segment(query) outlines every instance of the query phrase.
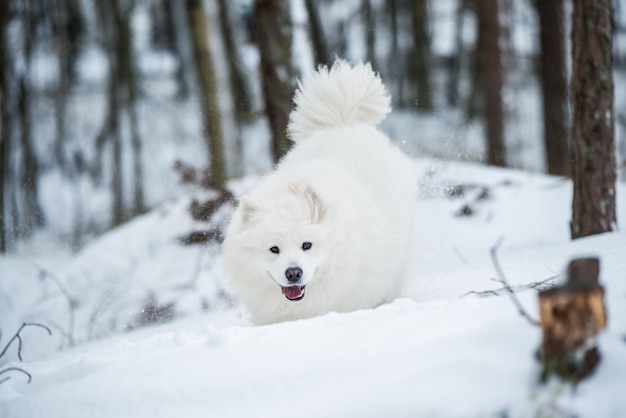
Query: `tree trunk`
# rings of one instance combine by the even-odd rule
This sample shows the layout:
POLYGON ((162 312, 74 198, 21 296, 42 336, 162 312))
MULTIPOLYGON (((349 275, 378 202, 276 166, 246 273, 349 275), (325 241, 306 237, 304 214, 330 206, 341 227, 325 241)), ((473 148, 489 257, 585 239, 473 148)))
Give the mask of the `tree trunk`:
POLYGON ((220 188, 224 186, 226 178, 221 120, 218 102, 217 88, 214 76, 214 70, 209 42, 209 32, 207 26, 207 17, 201 0, 187 0, 186 3, 196 68, 201 97, 201 104, 203 119, 204 134, 210 155, 209 167, 211 179, 215 187, 220 188))
POLYGON ((535 0, 535 6, 538 12, 540 27, 540 40, 541 50, 540 61, 544 130, 544 140, 548 173, 563 176, 571 176, 568 127, 567 116, 567 81, 565 57, 564 12, 564 0, 555 0, 547 1, 535 0))
POLYGON ((111 212, 112 214, 111 225, 115 227, 123 223, 125 219, 124 202, 123 173, 122 154, 122 142, 119 116, 116 109, 112 112, 111 127, 112 160, 112 174, 111 185, 112 201, 111 212))
POLYGON ((235 111, 236 121, 240 123, 247 120, 251 111, 251 107, 250 96, 238 53, 237 47, 233 35, 233 31, 230 18, 227 0, 218 0, 218 6, 220 26, 223 41, 227 60, 230 87, 233 99, 233 103, 235 111))
POLYGON ((332 59, 326 39, 318 8, 318 3, 313 0, 305 0, 305 6, 307 11, 309 24, 310 26, 313 49, 314 60, 316 65, 323 65, 330 66, 332 59))
POLYGON ((416 106, 419 111, 429 112, 433 110, 432 87, 430 73, 430 40, 428 24, 429 24, 428 2, 425 0, 412 0, 413 44, 413 50, 411 54, 411 72, 415 74, 415 82, 417 86, 416 106))
POLYGON ((146 211, 146 206, 144 194, 144 179, 143 156, 143 146, 139 130, 139 119, 137 109, 136 76, 133 69, 128 86, 128 109, 130 130, 131 146, 133 153, 132 159, 133 173, 133 185, 132 210, 133 214, 140 214, 146 211))
POLYGON ((459 86, 461 70, 461 61, 464 54, 463 47, 463 32, 464 14, 468 7, 468 0, 460 0, 457 5, 457 9, 455 15, 455 49, 449 63, 449 74, 446 86, 446 100, 449 106, 456 106, 459 102, 459 86))
POLYGON ((505 166, 506 162, 504 140, 504 119, 502 99, 503 79, 503 70, 500 45, 500 30, 498 0, 476 0, 479 26, 479 38, 482 43, 478 52, 483 74, 488 75, 482 79, 484 90, 484 118, 486 126, 487 148, 487 163, 492 165, 505 166))
POLYGON ((400 107, 404 106, 404 84, 406 75, 404 70, 405 66, 402 63, 404 58, 400 51, 398 36, 399 32, 398 27, 398 0, 387 0, 386 3, 388 12, 390 29, 390 55, 388 61, 387 73, 390 80, 395 83, 394 90, 394 94, 392 94, 392 100, 400 107))
POLYGON ((112 1, 112 12, 114 36, 112 56, 112 76, 110 79, 112 85, 110 86, 112 99, 110 112, 112 116, 111 123, 112 159, 112 178, 111 182, 112 192, 112 226, 120 225, 125 219, 122 150, 122 137, 120 115, 122 106, 124 106, 123 94, 123 90, 127 81, 123 70, 125 66, 126 53, 125 48, 129 47, 124 40, 126 28, 124 28, 123 13, 119 8, 124 7, 119 0, 112 1))
POLYGON ((19 122, 20 138, 20 161, 18 167, 19 186, 15 189, 15 194, 18 201, 18 224, 17 235, 23 237, 30 237, 36 228, 45 224, 44 214, 39 203, 38 191, 39 173, 38 162, 33 148, 31 110, 31 94, 29 72, 34 44, 37 13, 37 6, 30 4, 24 12, 25 29, 22 54, 25 70, 19 73, 16 80, 17 88, 17 115, 19 122))
POLYGON ((291 145, 286 133, 289 115, 292 108, 292 99, 295 89, 296 75, 291 58, 292 28, 289 10, 289 2, 285 0, 255 0, 255 11, 256 39, 260 52, 260 70, 266 106, 266 111, 272 133, 272 150, 274 161, 278 162, 289 149, 291 145))
MULTIPOLYGON (((175 73, 175 79, 178 87, 176 95, 176 99, 182 100, 188 98, 190 93, 190 87, 193 78, 190 75, 187 70, 190 59, 189 30, 186 17, 186 7, 185 3, 178 0, 161 0, 163 5, 160 13, 154 12, 160 17, 161 26, 166 25, 168 37, 167 45, 170 49, 170 53, 174 56, 178 64, 175 73)), ((154 7, 159 8, 158 2, 154 7)))
POLYGON ((131 23, 131 19, 134 6, 133 1, 122 10, 118 8, 117 15, 117 41, 118 70, 121 82, 118 87, 120 95, 124 97, 123 104, 127 111, 129 124, 130 142, 132 153, 132 197, 131 210, 133 214, 139 214, 146 210, 143 185, 144 180, 143 169, 143 148, 139 130, 137 82, 137 76, 135 64, 131 23))
POLYGON ((365 38, 366 52, 366 59, 371 65, 374 70, 378 71, 375 47, 376 39, 376 31, 374 14, 370 0, 361 0, 361 11, 363 18, 363 22, 365 38))
POLYGON ((574 0, 572 20, 572 65, 571 95, 573 114, 572 142, 574 159, 573 174, 574 191, 571 230, 572 239, 614 230, 616 224, 615 201, 615 187, 616 173, 615 160, 613 92, 614 88, 612 70, 612 34, 611 5, 610 0, 574 0))
POLYGON ((120 7, 122 7, 118 1, 97 2, 98 9, 101 19, 104 47, 107 53, 109 61, 109 68, 107 94, 107 114, 101 130, 96 139, 96 157, 94 170, 96 179, 99 183, 102 177, 102 159, 104 155, 103 149, 107 143, 111 143, 111 168, 112 174, 110 188, 112 200, 111 205, 111 226, 117 226, 125 220, 123 180, 122 143, 120 113, 124 103, 122 93, 125 87, 126 79, 121 69, 124 54, 122 50, 125 46, 121 40, 123 29, 120 7))
POLYGON ((9 169, 9 155, 11 136, 11 120, 9 110, 11 105, 9 101, 10 96, 9 91, 10 85, 9 81, 10 61, 8 57, 8 48, 6 44, 6 30, 8 26, 9 18, 9 14, 8 7, 0 7, 0 254, 6 253, 9 248, 9 210, 8 189, 10 172, 9 169))
POLYGON ((36 227, 44 226, 45 222, 43 211, 39 203, 38 190, 39 171, 38 162, 32 144, 30 108, 30 90, 28 87, 27 75, 23 73, 18 82, 18 105, 20 128, 20 146, 21 150, 20 179, 20 187, 22 194, 22 203, 20 213, 21 221, 21 225, 19 233, 21 237, 30 237, 36 227))
POLYGON ((55 94, 55 131, 54 154, 57 164, 63 169, 72 161, 67 161, 64 151, 66 131, 66 116, 68 101, 75 75, 75 66, 80 50, 80 39, 83 34, 84 24, 80 10, 80 4, 75 0, 59 0, 53 14, 57 33, 56 43, 57 49, 59 77, 55 94))

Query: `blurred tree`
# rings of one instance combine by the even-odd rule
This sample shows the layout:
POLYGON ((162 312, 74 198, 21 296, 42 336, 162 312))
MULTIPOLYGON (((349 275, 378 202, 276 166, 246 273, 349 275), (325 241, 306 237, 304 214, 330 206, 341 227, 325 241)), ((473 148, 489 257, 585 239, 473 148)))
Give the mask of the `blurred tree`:
POLYGON ((462 64, 462 59, 464 55, 463 40, 464 20, 464 16, 469 7, 470 0, 459 0, 455 13, 454 38, 455 48, 449 62, 449 74, 446 85, 446 100, 448 105, 455 106, 459 104, 459 87, 462 64))
POLYGON ((78 0, 58 0, 52 4, 51 18, 55 40, 55 46, 57 50, 59 74, 55 93, 55 130, 54 153, 58 165, 63 169, 67 167, 69 163, 64 151, 66 132, 66 117, 68 101, 76 76, 76 62, 79 56, 81 41, 85 33, 82 11, 78 0))
POLYGON ((332 58, 328 46, 318 8, 318 3, 313 0, 305 0, 305 6, 307 11, 311 37, 314 60, 316 65, 324 65, 329 66, 332 62, 332 58))
POLYGON ((250 93, 245 78, 245 72, 242 66, 237 46, 234 35, 229 12, 229 3, 225 0, 218 0, 218 8, 221 36, 224 44, 229 76, 229 83, 235 111, 236 121, 241 123, 249 119, 252 107, 250 93))
POLYGON ((571 176, 567 108, 567 81, 565 57, 564 0, 543 1, 535 0, 534 4, 539 18, 540 46, 540 79, 542 90, 543 118, 544 130, 544 142, 548 172, 555 175, 571 176))
POLYGON ((502 100, 502 95, 504 72, 502 61, 500 43, 500 30, 498 0, 475 0, 479 26, 476 56, 478 63, 476 70, 480 75, 484 101, 484 114, 487 148, 487 163, 491 165, 506 166, 504 138, 504 116, 502 100))
POLYGON ((45 216, 39 202, 39 163, 35 154, 32 133, 31 100, 31 92, 27 74, 21 74, 18 79, 17 84, 18 84, 17 101, 19 120, 21 160, 19 165, 20 169, 19 183, 20 189, 13 192, 21 191, 21 198, 19 214, 19 227, 17 231, 20 237, 30 237, 36 228, 45 225, 45 216))
POLYGON ((398 0, 386 0, 386 7, 389 18, 390 46, 390 52, 388 61, 388 65, 386 73, 390 83, 395 87, 392 98, 397 105, 401 107, 405 105, 403 92, 406 75, 404 69, 405 65, 401 64, 404 59, 403 55, 400 50, 399 39, 398 8, 398 0))
POLYGON ((209 170, 214 186, 220 188, 224 186, 226 179, 226 173, 223 146, 223 138, 220 112, 219 108, 212 53, 210 49, 208 23, 202 0, 187 0, 186 4, 195 61, 195 70, 197 74, 200 94, 204 135, 210 155, 209 170))
POLYGON ((573 170, 572 174, 574 183, 573 210, 571 225, 571 237, 577 238, 614 230, 616 226, 615 199, 615 183, 616 177, 614 131, 614 89, 612 67, 612 21, 610 0, 574 0, 572 18, 572 57, 571 102, 573 112, 572 123, 573 170))
POLYGON ((372 67, 375 71, 379 71, 376 56, 375 43, 376 45, 376 30, 375 15, 370 0, 361 0, 361 10, 364 30, 366 50, 365 60, 370 63, 372 67))
POLYGON ((20 168, 20 184, 22 201, 20 207, 20 224, 19 235, 23 237, 30 237, 36 227, 45 226, 45 217, 39 201, 39 193, 40 171, 39 162, 34 147, 35 140, 32 134, 33 128, 32 107, 31 103, 33 94, 30 77, 30 69, 36 40, 37 28, 40 24, 39 20, 44 14, 44 4, 35 1, 24 4, 22 10, 25 30, 22 53, 25 66, 27 70, 20 73, 18 77, 18 88, 17 95, 19 118, 21 155, 20 168))
POLYGON ((124 201, 123 135, 120 115, 126 110, 128 118, 133 179, 132 184, 133 190, 130 208, 130 214, 141 213, 145 208, 143 185, 142 145, 139 132, 139 124, 137 110, 137 82, 131 26, 131 19, 135 1, 116 0, 108 2, 97 2, 101 19, 102 42, 108 56, 109 66, 107 98, 107 114, 102 128, 96 139, 96 158, 94 170, 97 178, 101 177, 104 144, 111 143, 112 170, 111 187, 112 200, 111 225, 118 225, 127 219, 129 214, 124 201))
POLYGON ((411 4, 413 37, 413 50, 410 54, 410 74, 414 74, 414 81, 417 87, 416 106, 419 111, 424 111, 428 112, 433 110, 433 104, 431 78, 430 73, 431 61, 430 57, 431 55, 429 25, 428 1, 424 0, 411 0, 411 4))
POLYGON ((260 70, 262 86, 266 107, 266 111, 272 133, 272 150, 274 161, 278 162, 283 155, 288 151, 291 145, 286 133, 289 115, 292 108, 292 98, 295 91, 296 79, 296 73, 292 61, 291 47, 292 43, 292 25, 290 16, 288 0, 255 0, 254 4, 255 8, 254 18, 256 42, 260 52, 260 70))
POLYGON ((244 151, 244 146, 242 136, 242 124, 249 122, 251 118, 252 108, 251 93, 246 78, 246 72, 240 57, 238 45, 236 41, 235 25, 231 18, 229 4, 233 4, 225 0, 218 0, 218 19, 220 27, 221 39, 224 46, 224 52, 227 66, 230 91, 235 118, 235 136, 229 140, 234 144, 232 155, 227 158, 233 168, 230 170, 229 175, 241 175, 245 172, 243 155, 244 151))
POLYGON ((37 28, 43 26, 44 15, 42 2, 23 2, 4 7, 0 17, 0 92, 2 99, 0 122, 2 133, 0 148, 0 203, 0 226, 3 230, 0 234, 0 251, 7 251, 14 239, 30 237, 36 228, 45 224, 44 213, 39 202, 39 179, 40 164, 35 151, 33 133, 33 120, 32 115, 33 89, 31 85, 31 65, 34 48, 39 32, 37 28), (14 36, 17 30, 22 34, 18 37, 14 36))
POLYGON ((9 19, 9 14, 8 7, 0 7, 0 117, 0 254, 8 252, 9 246, 9 230, 10 226, 8 216, 8 187, 10 173, 9 169, 10 153, 10 115, 9 110, 11 105, 9 98, 9 63, 8 50, 6 42, 6 35, 9 19))
POLYGON ((150 9, 151 23, 151 38, 153 47, 169 52, 176 60, 177 64, 175 72, 175 79, 178 86, 178 90, 176 96, 179 100, 188 98, 190 90, 188 79, 186 75, 186 58, 185 53, 187 50, 185 41, 189 38, 185 31, 187 24, 184 19, 185 7, 183 3, 177 0, 152 0, 150 9))

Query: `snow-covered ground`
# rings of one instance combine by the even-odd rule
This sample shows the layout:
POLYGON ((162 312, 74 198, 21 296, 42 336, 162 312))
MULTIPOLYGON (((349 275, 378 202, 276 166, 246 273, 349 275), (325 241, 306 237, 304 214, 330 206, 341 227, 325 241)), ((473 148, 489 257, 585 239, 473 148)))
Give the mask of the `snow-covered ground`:
MULTIPOLYGON (((24 255, 0 258, 0 286, 1 350, 22 321, 37 321, 53 326, 53 337, 33 326, 23 330, 22 363, 17 360, 17 343, 2 357, 0 370, 19 366, 33 376, 30 385, 19 371, 6 373, 11 378, 0 385, 0 417, 84 417, 261 416, 362 417, 396 416, 426 417, 545 416, 626 417, 626 402, 623 397, 626 370, 626 234, 618 232, 570 242, 568 228, 572 184, 560 178, 454 162, 417 159, 415 168, 420 180, 416 233, 420 245, 415 255, 414 274, 405 298, 375 309, 260 327, 249 326, 220 288, 219 245, 183 246, 177 240, 188 232, 209 227, 191 220, 187 212, 188 199, 166 202, 153 211, 102 237, 73 258, 30 259, 24 255), (501 289, 488 251, 502 237, 498 258, 508 279, 528 312, 537 318, 537 291, 526 286, 559 276, 571 258, 591 254, 601 257, 601 281, 606 289, 608 328, 598 337, 602 360, 594 375, 576 388, 556 380, 542 386, 538 382, 540 368, 534 356, 541 340, 540 330, 523 320, 505 293, 483 297, 469 292, 501 289), (170 308, 172 321, 138 329, 142 312, 149 305, 170 308), (57 279, 75 303, 72 310, 53 279, 57 279)), ((620 220, 626 219, 626 188, 622 182, 618 191, 620 220)), ((230 210, 225 206, 213 221, 218 227, 226 221, 230 210)), ((255 177, 233 184, 238 193, 254 184, 255 177)))

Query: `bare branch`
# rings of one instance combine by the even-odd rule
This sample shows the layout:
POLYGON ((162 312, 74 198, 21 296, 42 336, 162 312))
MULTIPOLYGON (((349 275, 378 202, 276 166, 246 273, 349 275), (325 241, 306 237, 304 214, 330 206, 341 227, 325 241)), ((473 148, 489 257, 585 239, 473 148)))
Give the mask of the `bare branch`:
POLYGON ((68 330, 63 334, 67 336, 69 346, 72 347, 75 345, 74 337, 75 317, 75 310, 79 303, 77 299, 71 296, 61 281, 53 274, 51 272, 35 263, 35 267, 38 271, 41 279, 48 279, 52 281, 65 297, 68 303, 69 317, 68 330))
POLYGON ((32 322, 27 322, 22 325, 22 327, 28 326, 32 326, 39 327, 47 331, 48 335, 51 336, 52 336, 52 332, 50 328, 44 324, 32 322))
POLYGON ((533 318, 528 314, 519 301, 514 291, 509 284, 504 274, 497 257, 497 251, 503 241, 502 236, 490 250, 491 259, 499 279, 493 279, 504 285, 504 287, 509 295, 513 303, 517 309, 519 314, 527 320, 530 324, 535 326, 539 326, 540 324, 537 320, 533 318))
MULTIPOLYGON (((518 286, 512 289, 516 291, 528 290, 529 289, 541 290, 545 288, 549 288, 553 287, 552 281, 559 277, 559 275, 555 275, 545 279, 527 284, 518 286)), ((483 291, 469 291, 462 295, 461 294, 461 298, 471 295, 475 295, 479 297, 496 296, 500 296, 504 292, 508 291, 506 287, 501 287, 501 288, 485 290, 483 291)), ((498 279, 491 279, 499 283, 503 283, 498 279)))
POLYGON ((7 343, 4 348, 0 353, 0 358, 2 358, 6 353, 8 349, 16 339, 18 341, 18 345, 17 354, 19 361, 22 362, 23 361, 21 353, 23 342, 20 334, 23 329, 28 326, 33 326, 42 328, 46 330, 51 337, 52 333, 50 328, 42 324, 30 322, 31 323, 23 323, 18 330, 14 335, 7 343))
MULTIPOLYGON (((16 371, 22 373, 26 375, 28 379, 26 382, 30 384, 32 380, 32 375, 23 369, 18 367, 10 367, 8 368, 0 371, 0 375, 4 374, 11 371, 16 371)), ((9 380, 11 376, 7 376, 7 377, 0 379, 0 385, 9 380)))

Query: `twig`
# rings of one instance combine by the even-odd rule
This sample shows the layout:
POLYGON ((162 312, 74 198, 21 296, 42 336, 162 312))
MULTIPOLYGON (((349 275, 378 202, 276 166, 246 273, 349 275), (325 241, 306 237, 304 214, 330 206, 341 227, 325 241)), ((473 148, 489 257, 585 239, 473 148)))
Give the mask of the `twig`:
POLYGON ((498 292, 502 289, 497 289, 495 290, 475 291, 469 291, 462 295, 461 294, 461 298, 471 295, 476 295, 480 297, 489 296, 487 295, 497 296, 501 293, 498 292))
POLYGON ((514 291, 509 284, 504 274, 497 257, 497 251, 503 241, 501 237, 491 249, 490 253, 493 265, 499 278, 495 280, 503 284, 513 303, 516 307, 519 314, 523 316, 530 324, 535 326, 539 326, 540 324, 537 320, 533 318, 528 314, 519 301, 514 291))
MULTIPOLYGON (((553 281, 560 277, 560 276, 561 275, 557 274, 548 278, 538 282, 533 282, 527 286, 531 287, 529 288, 543 290, 539 287, 551 281, 553 281)), ((545 288, 551 288, 555 286, 553 282, 552 284, 545 288)))
POLYGON ((18 342, 18 348, 17 353, 19 361, 21 362, 23 361, 21 353, 23 342, 20 333, 25 327, 29 326, 33 326, 42 328, 46 330, 51 337, 52 333, 49 327, 39 323, 23 323, 13 337, 9 340, 4 348, 0 354, 1 359, 6 353, 8 349, 16 339, 18 342))
MULTIPOLYGON (((4 374, 11 371, 16 371, 24 374, 28 377, 27 383, 30 384, 32 380, 32 375, 23 369, 18 367, 10 367, 8 368, 0 371, 0 375, 4 374)), ((2 379, 0 379, 0 385, 9 380, 11 376, 9 376, 2 379)))
MULTIPOLYGON (((507 287, 501 287, 503 288, 491 289, 483 291, 469 291, 462 295, 461 294, 461 298, 470 295, 476 295, 480 297, 493 296, 499 296, 503 291, 507 291, 507 287)), ((547 283, 552 281, 559 277, 559 275, 555 275, 537 282, 533 282, 529 284, 518 286, 514 290, 518 291, 522 290, 533 289, 537 289, 541 290, 541 287, 547 283)), ((499 283, 502 283, 499 279, 491 279, 499 283)), ((548 286, 552 288, 552 285, 548 286)))
POLYGON ((69 313, 69 317, 68 330, 65 334, 68 339, 69 346, 72 347, 75 345, 74 337, 73 336, 74 332, 75 320, 75 310, 79 303, 76 299, 71 296, 65 287, 59 279, 53 274, 49 271, 35 263, 35 267, 39 272, 41 279, 49 278, 58 288, 65 297, 68 303, 69 313))

